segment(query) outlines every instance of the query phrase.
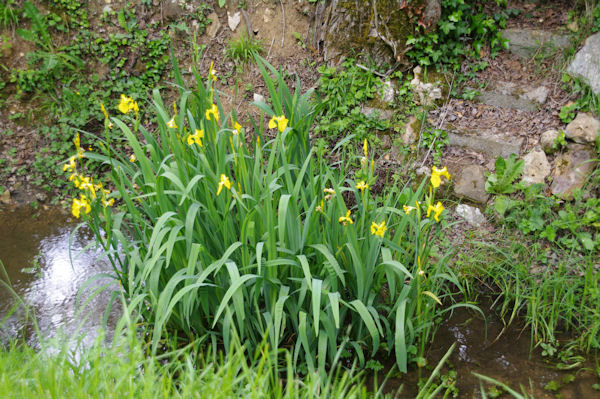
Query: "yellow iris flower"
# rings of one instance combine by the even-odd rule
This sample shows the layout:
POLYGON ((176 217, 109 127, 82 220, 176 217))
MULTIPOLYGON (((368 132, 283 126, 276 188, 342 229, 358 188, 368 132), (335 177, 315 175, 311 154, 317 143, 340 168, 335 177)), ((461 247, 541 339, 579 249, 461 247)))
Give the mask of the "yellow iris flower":
POLYGON ((440 186, 441 182, 441 176, 445 176, 449 180, 451 176, 448 172, 446 167, 444 167, 440 169, 434 166, 433 165, 432 170, 431 183, 434 188, 436 188, 440 186))
POLYGON ((174 116, 168 121, 167 125, 168 127, 173 129, 177 129, 177 125, 175 121, 175 116, 174 116))
POLYGON ((129 162, 134 163, 136 161, 136 157, 135 154, 131 154, 129 158, 129 162))
POLYGON ((83 209, 84 213, 84 214, 88 214, 91 210, 91 207, 89 202, 86 196, 82 194, 81 194, 79 199, 75 198, 73 199, 72 208, 72 214, 77 218, 79 218, 83 209))
POLYGON ((224 185, 227 189, 231 189, 231 183, 229 179, 225 174, 221 174, 220 179, 218 186, 217 195, 218 196, 222 190, 222 189, 224 185))
POLYGON ((351 212, 352 211, 348 210, 345 216, 338 217, 340 218, 337 220, 345 225, 349 224, 353 224, 353 220, 350 218, 351 212))
POLYGON ((370 186, 363 181, 360 181, 356 186, 356 188, 361 190, 361 193, 363 193, 365 189, 368 189, 369 187, 370 186))
POLYGON ((438 201, 438 202, 435 206, 431 205, 428 206, 427 215, 429 218, 432 211, 434 212, 434 218, 438 223, 439 221, 439 217, 445 208, 443 207, 441 202, 438 201))
POLYGON ((286 119, 284 114, 280 116, 273 116, 269 122, 268 123, 268 127, 269 129, 273 129, 277 126, 279 132, 283 132, 286 128, 288 126, 288 122, 289 122, 287 118, 286 119))
POLYGON ((363 149, 365 161, 368 156, 368 145, 367 140, 365 137, 363 144, 363 149))
POLYGON ((72 172, 76 169, 75 158, 77 157, 73 156, 71 158, 70 156, 68 163, 67 163, 64 165, 62 170, 65 171, 72 172))
POLYGON ((211 116, 214 117, 215 121, 219 122, 219 116, 218 107, 214 104, 212 104, 211 108, 206 110, 205 112, 205 116, 207 120, 211 120, 212 119, 211 116))
POLYGON ((123 94, 121 94, 121 99, 118 108, 121 113, 126 114, 133 110, 136 114, 137 115, 139 111, 139 108, 137 102, 132 99, 132 97, 128 97, 123 94))
POLYGON ((377 224, 374 220, 372 223, 370 227, 371 234, 383 238, 384 234, 387 229, 385 220, 377 224))
POLYGON ((204 136, 204 131, 201 129, 196 129, 194 134, 192 134, 188 135, 187 140, 187 144, 191 146, 195 143, 201 147, 203 146, 202 139, 204 136))
POLYGON ((237 135, 240 134, 242 127, 238 122, 235 122, 233 128, 233 134, 237 135))
POLYGON ((412 206, 408 206, 404 205, 403 208, 404 212, 405 210, 406 215, 408 215, 412 212, 411 211, 418 209, 417 208, 412 206))
POLYGON ((217 77, 216 72, 213 68, 214 62, 213 64, 212 60, 209 69, 209 77, 213 79, 213 81, 217 82, 217 77))

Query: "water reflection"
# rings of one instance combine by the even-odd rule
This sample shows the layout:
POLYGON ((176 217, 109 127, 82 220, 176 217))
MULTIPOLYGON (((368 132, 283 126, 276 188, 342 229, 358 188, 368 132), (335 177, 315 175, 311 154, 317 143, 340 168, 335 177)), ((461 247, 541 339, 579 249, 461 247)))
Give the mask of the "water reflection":
MULTIPOLYGON (((11 283, 13 292, 5 286, 0 287, 0 319, 4 318, 18 302, 14 294, 18 295, 33 312, 42 336, 49 337, 53 336, 60 330, 72 337, 79 330, 88 336, 86 341, 92 339, 99 327, 103 325, 103 317, 109 297, 108 292, 90 299, 90 293, 101 285, 111 283, 109 279, 99 280, 82 291, 81 298, 78 298, 79 290, 91 277, 100 273, 112 271, 110 264, 101 258, 101 251, 96 248, 86 248, 93 243, 92 235, 84 229, 76 229, 77 225, 69 216, 56 209, 33 213, 31 208, 24 207, 0 211, 0 259, 4 265, 7 276, 11 283), (78 299, 83 303, 90 301, 80 314, 76 306, 78 299)), ((14 336, 24 333, 34 345, 36 339, 35 334, 31 334, 31 322, 26 320, 27 312, 21 307, 12 314, 1 329, 3 335, 14 336)), ((109 316, 112 324, 117 315, 115 311, 109 316)))

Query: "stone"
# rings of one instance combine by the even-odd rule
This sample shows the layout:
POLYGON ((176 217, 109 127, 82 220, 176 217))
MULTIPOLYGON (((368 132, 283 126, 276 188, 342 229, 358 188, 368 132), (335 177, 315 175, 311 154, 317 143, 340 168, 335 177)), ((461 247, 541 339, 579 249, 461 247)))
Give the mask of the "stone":
POLYGON ((426 106, 442 98, 442 91, 438 83, 439 82, 431 83, 433 82, 423 83, 421 76, 421 69, 419 65, 413 69, 414 77, 410 83, 412 89, 414 93, 418 94, 418 104, 426 106))
POLYGON ((521 147, 523 142, 523 138, 517 138, 510 136, 491 132, 483 130, 477 130, 471 131, 464 130, 460 131, 448 132, 449 145, 460 147, 486 154, 494 158, 501 156, 505 158, 509 157, 513 153, 519 155, 521 147))
POLYGON ((184 14, 184 11, 180 4, 178 0, 168 0, 163 2, 162 10, 162 14, 165 19, 170 20, 174 20, 180 17, 184 14))
POLYGON ((586 113, 579 113, 574 120, 567 125, 565 132, 566 137, 578 143, 595 143, 596 139, 600 133, 600 121, 586 113))
POLYGON ((575 33, 579 31, 579 28, 577 20, 573 20, 573 21, 567 24, 567 29, 568 29, 573 32, 575 32, 575 33))
POLYGON ((546 102, 549 91, 549 89, 544 86, 541 86, 534 89, 528 91, 523 94, 522 97, 528 100, 536 102, 540 104, 544 104, 546 102))
POLYGON ((553 182, 551 188, 552 194, 567 199, 571 199, 574 190, 582 188, 588 177, 595 167, 595 162, 591 161, 596 158, 595 152, 588 146, 577 144, 570 144, 566 153, 559 155, 555 160, 555 167, 553 173, 553 182))
POLYGON ((547 159, 543 150, 538 147, 533 150, 523 157, 524 163, 523 175, 522 182, 527 185, 536 184, 545 182, 545 178, 551 174, 551 166, 547 159))
POLYGON ((479 203, 486 204, 489 197, 489 195, 485 190, 485 176, 483 167, 476 165, 469 165, 459 172, 454 185, 454 192, 458 197, 467 199, 479 203))
POLYGON ((365 116, 373 118, 377 117, 377 119, 384 119, 388 120, 392 118, 395 111, 391 110, 383 109, 373 107, 363 106, 362 108, 361 106, 361 111, 365 116))
POLYGON ((227 14, 228 18, 228 25, 231 31, 234 32, 240 23, 241 21, 241 13, 237 12, 232 15, 231 15, 228 10, 227 14))
POLYGON ((255 93, 253 95, 253 101, 256 102, 265 102, 265 98, 261 94, 255 93))
POLYGON ((221 27, 221 23, 220 23, 218 15, 214 12, 210 14, 209 13, 208 18, 211 22, 211 23, 207 28, 206 32, 207 34, 210 38, 214 38, 218 32, 221 27))
POLYGON ((462 218, 468 223, 473 226, 478 227, 482 225, 486 222, 486 218, 482 213, 479 208, 464 204, 458 204, 455 210, 456 214, 462 218))
POLYGON ((418 137, 420 124, 418 120, 414 116, 410 116, 408 121, 405 126, 405 129, 401 136, 402 143, 406 146, 411 146, 417 141, 418 137))
POLYGON ((391 103, 394 101, 395 97, 396 90, 395 89, 392 82, 388 80, 384 82, 384 83, 380 93, 381 101, 387 103, 391 103))
POLYGON ((523 93, 519 94, 517 85, 511 82, 497 81, 491 85, 490 89, 483 91, 480 95, 476 97, 476 100, 482 103, 495 107, 501 107, 515 109, 530 112, 537 111, 538 105, 533 99, 529 98, 523 93))
POLYGON ((573 60, 567 69, 567 72, 574 76, 579 78, 591 87, 592 90, 596 95, 600 94, 600 32, 587 38, 582 48, 578 51, 573 60))
POLYGON ((559 135, 558 131, 554 129, 550 129, 542 133, 540 137, 540 145, 543 151, 547 154, 553 154, 556 150, 555 146, 555 142, 559 135))
POLYGON ((0 196, 0 202, 4 204, 9 204, 11 201, 11 197, 10 192, 8 189, 4 189, 4 190, 0 196))
POLYGON ((502 36, 509 41, 509 51, 523 58, 531 58, 535 55, 540 53, 543 55, 550 55, 554 52, 561 49, 568 48, 570 44, 569 36, 556 34, 548 31, 526 29, 510 28, 502 31, 502 36))

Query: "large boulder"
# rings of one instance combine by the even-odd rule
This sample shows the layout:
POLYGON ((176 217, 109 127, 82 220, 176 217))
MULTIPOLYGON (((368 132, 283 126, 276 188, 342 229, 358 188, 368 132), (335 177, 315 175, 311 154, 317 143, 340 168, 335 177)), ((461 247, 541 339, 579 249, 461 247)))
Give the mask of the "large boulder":
POLYGON ((587 39, 582 49, 578 51, 575 57, 569 66, 567 70, 572 75, 581 79, 590 86, 595 94, 600 94, 600 33, 596 33, 587 39))
POLYGON ((427 29, 435 27, 441 15, 441 0, 415 0, 411 1, 401 0, 332 0, 323 15, 320 29, 320 40, 323 41, 325 59, 330 62, 336 63, 340 61, 342 57, 353 52, 366 54, 379 64, 393 64, 397 61, 402 61, 407 39, 414 33, 417 24, 427 29))

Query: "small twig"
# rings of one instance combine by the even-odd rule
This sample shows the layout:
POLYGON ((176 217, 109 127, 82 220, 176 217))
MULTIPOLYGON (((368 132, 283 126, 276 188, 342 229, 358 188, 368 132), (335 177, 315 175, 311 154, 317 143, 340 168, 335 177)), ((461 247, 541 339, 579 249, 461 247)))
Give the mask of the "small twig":
POLYGON ((270 46, 269 49, 267 56, 267 60, 269 59, 271 52, 271 50, 273 46, 275 38, 273 38, 270 46))
POLYGON ((282 28, 282 36, 281 47, 285 46, 284 45, 285 31, 286 26, 285 17, 285 12, 282 0, 280 0, 280 3, 282 10, 283 23, 282 28))
POLYGON ((378 72, 361 64, 356 64, 356 66, 362 69, 370 72, 378 76, 383 78, 387 78, 388 77, 384 74, 378 72))
POLYGON ((248 37, 248 38, 252 38, 253 36, 253 31, 248 17, 246 12, 242 7, 241 12, 244 19, 247 31, 248 37))
MULTIPOLYGON (((444 105, 445 105, 444 114, 443 112, 442 118, 438 124, 437 130, 438 129, 440 129, 444 122, 447 115, 448 110, 448 106, 450 95, 451 94, 455 76, 456 72, 453 75, 452 80, 450 84, 446 101, 444 105)), ((437 136, 436 136, 428 150, 427 154, 425 156, 421 165, 421 167, 423 167, 431 151, 435 144, 436 139, 437 141, 437 136)), ((421 131, 423 127, 423 122, 421 125, 421 131)))

